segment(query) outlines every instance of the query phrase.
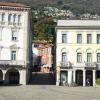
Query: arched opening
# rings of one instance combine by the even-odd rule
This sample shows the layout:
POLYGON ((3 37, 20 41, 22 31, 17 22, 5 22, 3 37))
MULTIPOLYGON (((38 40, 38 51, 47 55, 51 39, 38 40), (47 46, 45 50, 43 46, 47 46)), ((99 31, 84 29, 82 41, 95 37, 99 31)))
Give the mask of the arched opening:
POLYGON ((0 84, 4 83, 3 82, 3 73, 0 69, 0 84))
POLYGON ((60 74, 60 84, 63 85, 66 83, 68 83, 68 71, 61 71, 60 74))
POLYGON ((19 80, 20 76, 19 71, 13 68, 14 69, 9 69, 6 74, 6 83, 13 84, 19 84, 19 80))
POLYGON ((83 71, 81 70, 77 70, 76 73, 76 84, 79 86, 83 86, 83 71))
POLYGON ((86 73, 86 86, 89 85, 89 86, 93 86, 93 74, 92 70, 87 70, 86 73))
POLYGON ((97 70, 96 73, 96 79, 98 79, 99 78, 100 80, 100 70, 97 70))

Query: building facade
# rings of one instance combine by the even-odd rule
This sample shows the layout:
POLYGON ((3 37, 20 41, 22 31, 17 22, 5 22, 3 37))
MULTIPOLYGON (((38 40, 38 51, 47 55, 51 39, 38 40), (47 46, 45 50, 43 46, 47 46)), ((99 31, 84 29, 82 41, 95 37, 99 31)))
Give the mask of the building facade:
POLYGON ((30 27, 31 26, 30 23, 31 22, 30 20, 31 14, 30 7, 25 5, 14 3, 0 2, 0 82, 7 84, 9 83, 14 84, 14 83, 21 84, 27 84, 27 83, 29 79, 29 73, 31 61, 31 41, 32 35, 30 27))
POLYGON ((40 41, 33 41, 32 49, 33 53, 33 63, 34 69, 35 71, 46 72, 50 72, 50 70, 52 67, 52 43, 50 42, 48 42, 44 40, 40 41))
POLYGON ((57 39, 56 40, 56 85, 70 85, 74 84, 84 86, 90 85, 91 86, 95 86, 96 84, 96 79, 100 78, 100 20, 58 20, 56 30, 56 35, 57 39))

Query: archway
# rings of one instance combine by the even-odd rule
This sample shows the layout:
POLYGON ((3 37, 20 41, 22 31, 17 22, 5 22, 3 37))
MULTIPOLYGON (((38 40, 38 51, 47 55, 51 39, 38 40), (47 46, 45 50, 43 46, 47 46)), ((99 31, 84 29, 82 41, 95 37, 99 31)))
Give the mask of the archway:
POLYGON ((83 71, 81 70, 77 70, 76 73, 76 84, 79 86, 83 86, 83 71))
POLYGON ((99 78, 100 80, 100 70, 97 70, 96 73, 96 79, 99 78))
POLYGON ((3 73, 1 69, 0 72, 0 84, 3 83, 3 73))
POLYGON ((86 73, 86 86, 87 84, 88 86, 87 81, 89 81, 89 85, 92 86, 93 86, 93 74, 92 70, 87 70, 86 73))
POLYGON ((19 84, 20 75, 18 70, 17 70, 13 68, 11 69, 9 69, 6 74, 6 82, 10 84, 19 84))
POLYGON ((64 83, 68 83, 68 71, 61 71, 60 74, 60 81, 61 85, 64 85, 64 83))

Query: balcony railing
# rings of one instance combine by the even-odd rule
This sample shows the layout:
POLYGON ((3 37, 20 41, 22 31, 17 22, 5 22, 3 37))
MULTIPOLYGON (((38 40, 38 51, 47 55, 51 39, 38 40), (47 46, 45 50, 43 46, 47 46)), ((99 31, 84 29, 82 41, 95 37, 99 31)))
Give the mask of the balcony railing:
POLYGON ((25 65, 25 62, 23 61, 19 61, 7 60, 0 60, 0 65, 25 65))
POLYGON ((71 62, 61 62, 60 65, 60 67, 69 68, 72 66, 71 62))
POLYGON ((90 62, 92 63, 86 62, 85 61, 85 66, 88 67, 96 67, 96 62, 90 62))

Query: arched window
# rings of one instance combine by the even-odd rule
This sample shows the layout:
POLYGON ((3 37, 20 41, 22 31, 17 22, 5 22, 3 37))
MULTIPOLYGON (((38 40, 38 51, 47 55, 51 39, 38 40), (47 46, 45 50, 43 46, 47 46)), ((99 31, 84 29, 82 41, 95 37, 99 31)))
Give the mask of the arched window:
POLYGON ((16 21, 16 19, 17 15, 15 13, 13 16, 13 23, 17 22, 16 21))
POLYGON ((21 15, 18 15, 18 25, 21 25, 21 15))
POLYGON ((11 23, 11 20, 12 14, 9 14, 8 17, 8 22, 11 23))
POLYGON ((100 63, 100 49, 98 49, 96 50, 97 56, 97 63, 100 63))
POLYGON ((76 50, 77 54, 77 63, 82 63, 82 52, 81 48, 79 48, 76 50))
POLYGON ((90 48, 89 48, 86 50, 87 54, 87 61, 88 65, 91 65, 92 63, 92 56, 93 50, 90 48))
POLYGON ((2 13, 1 17, 1 21, 4 22, 5 20, 5 13, 2 13))

